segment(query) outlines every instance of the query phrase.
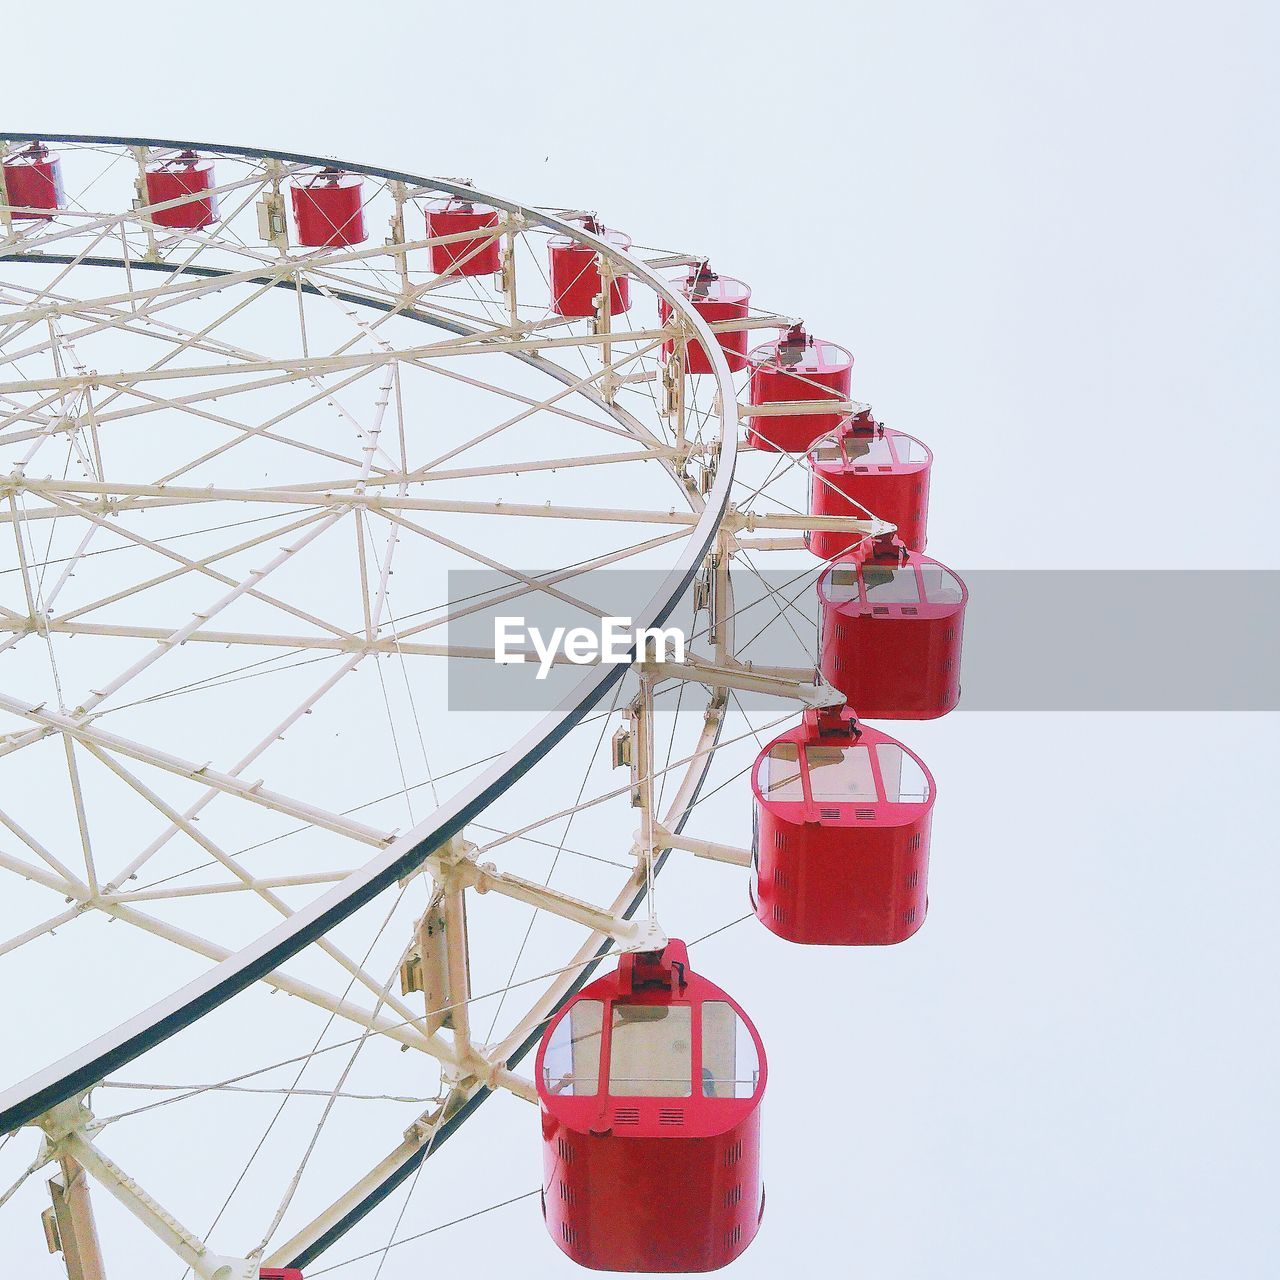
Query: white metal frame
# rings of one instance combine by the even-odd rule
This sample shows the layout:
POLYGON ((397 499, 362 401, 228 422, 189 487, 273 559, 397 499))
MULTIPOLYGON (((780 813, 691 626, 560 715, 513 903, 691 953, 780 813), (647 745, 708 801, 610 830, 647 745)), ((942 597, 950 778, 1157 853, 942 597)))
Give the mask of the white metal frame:
MULTIPOLYGON (((81 837, 83 871, 0 808, 0 822, 24 856, 0 848, 0 867, 66 898, 66 906, 0 945, 1 956, 96 911, 211 960, 212 967, 182 990, 0 1097, 5 1127, 32 1123, 44 1133, 40 1165, 60 1161, 66 1194, 55 1198, 71 1280, 90 1280, 101 1271, 83 1177, 99 1181, 199 1275, 229 1280, 314 1256, 495 1088, 534 1102, 534 1086, 511 1066, 607 948, 652 948, 663 941, 653 894, 656 869, 672 849, 742 868, 750 852, 681 834, 717 745, 733 691, 762 692, 799 705, 830 705, 840 697, 809 671, 758 670, 735 654, 731 561, 797 541, 753 534, 839 528, 871 537, 891 528, 875 518, 814 517, 756 503, 761 485, 733 504, 739 399, 714 331, 787 327, 792 318, 758 313, 740 322, 707 325, 659 271, 699 260, 683 253, 624 254, 570 222, 573 211, 536 210, 450 182, 347 164, 392 202, 388 240, 342 249, 299 250, 281 224, 283 185, 319 158, 193 144, 236 170, 218 189, 224 219, 209 230, 175 234, 150 220, 145 203, 107 213, 74 205, 50 223, 15 220, 0 180, 1 260, 51 273, 48 281, 0 283, 1 362, 22 376, 0 376, 0 446, 13 450, 13 466, 0 480, 0 529, 9 524, 21 596, 0 608, 0 654, 23 642, 48 648, 55 675, 54 638, 153 642, 143 654, 63 707, 0 690, 0 708, 25 726, 0 737, 0 758, 60 739, 81 837), (492 651, 419 639, 477 606, 459 602, 428 622, 387 621, 388 584, 399 539, 422 539, 512 577, 511 598, 539 590, 573 602, 574 565, 534 578, 428 523, 455 516, 644 527, 643 539, 587 558, 595 569, 671 544, 680 548, 661 591, 636 617, 658 623, 696 573, 705 573, 709 656, 676 664, 638 655, 639 693, 628 709, 629 792, 640 821, 618 896, 603 906, 480 860, 491 849, 540 827, 547 817, 479 849, 464 830, 599 702, 620 672, 598 667, 535 729, 411 830, 400 834, 266 784, 253 771, 266 752, 368 658, 486 660, 492 651), (283 1245, 232 1258, 212 1253, 101 1152, 85 1097, 105 1076, 258 980, 439 1062, 449 1092, 381 1163, 283 1245), (220 767, 103 727, 101 714, 186 644, 330 655, 338 665, 235 761, 220 767), (467 892, 500 895, 580 926, 582 944, 498 1043, 479 1044, 472 1034, 464 905, 467 892), (414 954, 443 1003, 418 1011, 331 940, 333 928, 385 889, 422 871, 435 887, 433 928, 419 921, 414 954), (517 469, 532 475, 587 465, 622 469, 649 461, 666 471, 681 506, 618 507, 425 496, 414 487, 466 482, 517 469), (199 826, 202 809, 226 798, 345 838, 369 860, 347 871, 255 875, 199 826), (453 279, 421 270, 431 239, 410 237, 404 214, 416 198, 463 192, 502 211, 503 272, 493 296, 473 302, 453 279), (466 442, 412 467, 392 441, 404 435, 401 377, 429 374, 508 401, 512 410, 466 442), (376 519, 386 541, 376 556, 357 532, 363 624, 346 626, 292 603, 273 586, 316 541, 348 522, 361 532, 376 519), (91 758, 165 819, 164 832, 104 878, 97 865, 78 771, 91 758), (230 432, 227 442, 151 479, 112 473, 102 441, 125 424, 179 417, 230 432), (596 251, 604 285, 596 318, 574 324, 548 312, 545 285, 520 264, 525 239, 567 234, 596 251), (304 347, 307 305, 344 317, 351 335, 332 350, 280 356, 245 349, 226 327, 246 307, 283 289, 296 297, 304 347), (607 455, 523 457, 517 465, 456 465, 459 455, 541 413, 619 438, 607 455), (249 946, 232 949, 154 914, 165 902, 230 893, 254 894, 283 919, 249 946), (139 518, 231 506, 262 513, 267 531, 191 556, 138 530, 139 518), (189 482, 233 447, 266 443, 337 470, 329 479, 250 485, 189 482), (172 567, 59 611, 59 597, 109 536, 172 567), (655 690, 675 682, 710 691, 694 750, 658 766, 654 748, 655 690), (130 881, 179 833, 199 846, 229 878, 131 890, 130 881), (185 620, 104 618, 103 611, 179 580, 203 582, 207 597, 185 620), (627 327, 604 306, 611 278, 622 272, 672 306, 668 324, 627 327), (372 1010, 280 967, 313 945, 376 999, 372 1010), (559 389, 540 399, 467 370, 499 352, 557 380, 559 389), (163 349, 153 363, 125 368, 90 368, 80 352, 106 333, 163 349), (289 431, 319 404, 348 426, 356 448, 341 454, 289 431), (711 387, 694 397, 681 370, 682 344, 697 337, 713 355, 711 387), (75 551, 56 566, 34 557, 35 530, 82 527, 75 551), (289 619, 290 631, 217 625, 248 600, 289 619), (234 404, 281 392, 301 395, 287 411, 244 422, 234 404), (181 809, 146 780, 158 772, 200 784, 199 799, 181 809), (449 336, 411 343, 387 335, 399 317, 428 322, 449 336), (372 417, 353 412, 345 402, 372 377, 379 391, 372 417), (185 326, 185 308, 232 299, 209 326, 185 326), (86 474, 38 474, 57 448, 86 474), (242 234, 256 202, 271 237, 264 243, 242 234), (322 889, 304 908, 292 908, 280 894, 314 884, 322 889), (218 567, 261 548, 265 557, 248 572, 218 567), (670 774, 677 782, 664 809, 655 784, 670 774), (109 283, 106 294, 83 288, 89 276, 109 283)), ((142 170, 154 153, 188 145, 149 139, 72 138, 57 142, 142 170)), ((775 406, 764 413, 850 411, 830 401, 775 406)))

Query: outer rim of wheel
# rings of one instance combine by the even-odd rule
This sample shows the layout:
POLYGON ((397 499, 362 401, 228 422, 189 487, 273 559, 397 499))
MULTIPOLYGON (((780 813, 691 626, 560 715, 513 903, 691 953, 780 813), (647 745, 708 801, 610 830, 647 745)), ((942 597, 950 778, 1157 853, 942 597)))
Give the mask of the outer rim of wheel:
MULTIPOLYGON (((624 675, 626 665, 592 667, 560 704, 468 786, 347 879, 225 961, 126 1022, 0 1095, 0 1134, 29 1123, 55 1105, 81 1095, 108 1074, 211 1012, 336 926, 400 878, 418 868, 428 855, 480 814, 569 733, 624 675)), ((569 237, 618 262, 672 305, 711 358, 720 400, 720 432, 714 481, 675 567, 669 571, 660 590, 635 615, 637 626, 660 626, 671 613, 712 546, 729 505, 737 442, 737 406, 729 369, 714 334, 685 298, 651 269, 601 239, 544 212, 456 182, 327 157, 211 143, 102 135, 7 133, 7 140, 126 147, 186 148, 245 159, 274 159, 312 167, 337 163, 351 172, 474 198, 524 218, 530 223, 569 237)), ((478 1091, 450 1122, 450 1133, 487 1093, 478 1091)), ((308 1261, 344 1231, 348 1222, 305 1252, 308 1261)), ((50 255, 4 255, 15 260, 50 261, 50 255)), ((528 1039, 511 1057, 517 1059, 528 1050, 528 1039)), ((406 308, 406 317, 429 319, 406 308)), ((537 362, 547 372, 556 367, 537 362)))

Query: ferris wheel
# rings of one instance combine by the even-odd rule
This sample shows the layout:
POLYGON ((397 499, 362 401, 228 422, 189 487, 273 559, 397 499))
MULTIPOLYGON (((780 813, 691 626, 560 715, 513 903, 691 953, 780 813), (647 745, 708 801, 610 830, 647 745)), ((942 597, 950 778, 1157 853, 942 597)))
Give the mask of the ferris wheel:
POLYGON ((646 245, 587 210, 532 207, 468 184, 317 157, 158 139, 20 135, 0 142, 0 517, 6 526, 0 609, 0 973, 13 1024, 0 1103, 0 1217, 6 1237, 27 1229, 38 1200, 54 1274, 93 1280, 113 1258, 92 1204, 104 1192, 136 1218, 136 1248, 209 1280, 296 1279, 315 1264, 342 1274, 335 1244, 400 1201, 383 1247, 349 1259, 372 1275, 412 1235, 405 1211, 424 1164, 496 1093, 533 1104, 530 1151, 542 1147, 541 1209, 553 1241, 571 1259, 597 1270, 698 1271, 727 1265, 751 1244, 765 1210, 759 1140, 767 1067, 747 988, 696 969, 698 936, 668 936, 725 926, 666 898, 671 861, 700 859, 721 874, 732 917, 796 943, 859 946, 901 943, 923 924, 934 780, 911 748, 863 720, 935 718, 956 706, 966 588, 924 550, 931 452, 851 398, 853 357, 691 252, 646 245), (755 833, 737 844, 699 826, 700 804, 732 788, 755 833), (166 1134, 200 1129, 200 1160, 182 1160, 166 1134), (619 622, 617 652, 571 643, 619 622), (780 663, 761 644, 780 631, 796 655, 780 663), (529 619, 560 621, 550 646, 529 619))

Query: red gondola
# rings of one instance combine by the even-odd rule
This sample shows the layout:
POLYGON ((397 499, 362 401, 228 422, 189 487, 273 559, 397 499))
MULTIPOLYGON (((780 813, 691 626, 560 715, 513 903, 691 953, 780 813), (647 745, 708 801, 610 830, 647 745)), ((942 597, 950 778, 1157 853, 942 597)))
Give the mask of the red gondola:
POLYGON ((19 150, 3 157, 3 169, 10 215, 15 220, 49 220, 64 206, 65 200, 62 183, 60 160, 42 142, 34 141, 19 150))
MULTIPOLYGON (((597 301, 603 288, 597 251, 567 236, 554 236, 549 241, 549 269, 553 309, 557 314, 569 318, 591 317, 597 315, 597 301)), ((595 217, 582 218, 583 230, 604 240, 613 247, 625 251, 631 247, 631 238, 624 233, 604 227, 595 217)), ((609 309, 611 315, 624 313, 630 308, 630 282, 628 276, 615 274, 610 286, 609 309)))
POLYGON ((303 1271, 292 1268, 276 1269, 268 1268, 259 1270, 259 1280, 304 1280, 303 1271))
MULTIPOLYGON (((925 543, 932 452, 921 442, 910 435, 881 427, 869 410, 862 410, 840 431, 815 443, 810 453, 810 514, 863 517, 867 513, 895 524, 900 541, 912 551, 924 551, 925 543)), ((810 549, 822 559, 834 559, 861 541, 861 536, 830 531, 813 531, 806 535, 810 549)))
POLYGON ((820 667, 823 675, 860 714, 874 719, 931 719, 949 712, 960 699, 960 662, 967 591, 959 577, 935 560, 902 546, 895 538, 876 539, 869 556, 849 555, 830 565, 817 582, 821 612, 820 667))
POLYGON ((362 179, 358 174, 344 172, 334 167, 326 167, 318 172, 302 177, 290 189, 299 245, 306 247, 343 247, 362 243, 367 237, 363 208, 362 179))
MULTIPOLYGON (((843 346, 808 335, 802 324, 795 325, 776 342, 752 349, 748 356, 751 366, 750 405, 758 407, 787 402, 820 400, 826 398, 847 399, 850 392, 853 357, 843 346)), ((749 418, 748 445, 764 451, 803 452, 819 437, 839 428, 846 414, 791 413, 771 415, 754 415, 749 418)))
POLYGON ((753 773, 756 825, 751 895, 757 917, 776 935, 801 944, 886 945, 902 942, 922 926, 927 906, 927 872, 934 789, 932 777, 919 758, 890 736, 858 723, 848 707, 806 711, 801 723, 772 741, 757 759, 753 773))
POLYGON ((218 220, 217 196, 209 194, 214 185, 213 160, 200 158, 193 150, 183 150, 175 156, 149 164, 146 168, 145 183, 148 203, 153 206, 177 200, 183 201, 167 208, 149 209, 146 216, 157 225, 176 229, 197 230, 209 226, 218 220))
MULTIPOLYGON (((477 236, 431 245, 429 251, 432 271, 439 275, 476 276, 495 274, 500 270, 500 242, 496 235, 482 234, 477 236)), ((485 232, 499 225, 500 216, 497 210, 460 197, 450 197, 429 201, 425 208, 427 236, 431 238, 459 235, 468 232, 485 232)))
MULTIPOLYGON (((748 314, 751 290, 743 281, 714 273, 705 260, 689 268, 686 279, 676 285, 703 319, 710 322, 744 319, 748 314)), ((724 352, 730 371, 738 371, 747 367, 747 329, 718 333, 717 339, 724 352)), ((687 344, 685 368, 686 374, 709 374, 712 370, 710 359, 699 341, 692 339, 687 344)), ((672 306, 664 299, 658 298, 661 323, 666 324, 672 315, 672 306)), ((667 342, 663 351, 669 356, 673 344, 667 342)))
POLYGON ((543 1036, 536 1065, 544 1151, 543 1208, 547 1226, 563 1253, 591 1269, 669 1273, 714 1271, 738 1257, 754 1239, 764 1207, 759 1161, 760 1106, 767 1076, 760 1036, 736 1002, 709 981, 689 969, 685 944, 672 939, 662 951, 625 954, 615 972, 591 983, 562 1010, 543 1036))

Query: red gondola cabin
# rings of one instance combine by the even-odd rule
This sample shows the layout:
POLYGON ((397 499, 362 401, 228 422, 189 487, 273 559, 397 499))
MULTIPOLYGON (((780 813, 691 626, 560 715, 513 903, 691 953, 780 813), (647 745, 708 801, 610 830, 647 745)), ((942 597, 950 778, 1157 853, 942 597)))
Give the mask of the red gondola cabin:
MULTIPOLYGON (((553 308, 557 314, 569 318, 593 317, 597 315, 597 302, 602 292, 602 279, 597 251, 567 236, 553 236, 549 242, 549 272, 553 308)), ((623 251, 630 249, 632 240, 625 233, 604 227, 593 216, 582 219, 583 230, 602 239, 613 247, 623 251)), ((630 308, 630 281, 626 275, 615 274, 611 282, 609 300, 610 315, 624 313, 630 308)))
POLYGON ((170 207, 147 209, 146 216, 157 225, 173 229, 199 230, 212 224, 218 220, 217 196, 210 193, 215 184, 212 160, 200 158, 195 151, 185 150, 169 158, 153 162, 146 167, 145 182, 148 205, 166 205, 170 207))
POLYGON ((65 204, 59 157, 50 152, 44 143, 35 141, 4 157, 3 170, 10 214, 14 220, 50 220, 65 204))
POLYGON ((362 179, 359 174, 344 172, 332 167, 326 167, 318 172, 301 177, 290 190, 299 244, 305 247, 344 247, 362 243, 367 237, 363 208, 362 179))
POLYGON ((757 812, 751 895, 757 917, 776 935, 798 943, 836 945, 886 945, 904 941, 922 926, 927 906, 927 873, 934 789, 932 777, 919 758, 890 736, 859 723, 849 708, 807 710, 800 724, 772 741, 756 760, 752 782, 757 812))
MULTIPOLYGON (((810 452, 810 514, 862 517, 868 513, 896 525, 898 538, 912 551, 923 551, 926 544, 926 529, 932 453, 916 438, 880 426, 869 410, 863 410, 835 434, 817 441, 810 452)), ((831 531, 812 531, 806 535, 810 549, 822 559, 834 559, 855 545, 862 536, 831 531)))
MULTIPOLYGON (((788 402, 811 401, 834 398, 847 401, 850 392, 853 358, 848 351, 834 343, 807 335, 802 324, 795 326, 776 342, 752 349, 748 356, 751 365, 750 402, 753 407, 763 407, 788 402)), ((748 445, 764 451, 803 452, 819 437, 839 428, 846 414, 781 413, 766 415, 753 415, 749 418, 748 445)))
POLYGON ((562 1010, 543 1036, 536 1065, 544 1150, 543 1208, 548 1229, 563 1252, 579 1264, 598 1270, 672 1273, 709 1271, 725 1266, 743 1252, 755 1236, 764 1206, 759 1160, 760 1107, 767 1077, 760 1036, 731 997, 689 968, 685 944, 672 939, 662 951, 624 954, 616 971, 591 983, 562 1010))
MULTIPOLYGON (((705 260, 689 268, 686 278, 675 286, 690 302, 699 315, 709 323, 746 319, 752 290, 742 281, 713 272, 705 260)), ((718 332, 717 337, 731 372, 747 368, 747 329, 718 332)), ((692 338, 687 345, 685 368, 686 374, 708 374, 712 372, 710 359, 698 340, 692 338)), ((665 325, 670 319, 673 309, 665 299, 659 298, 660 321, 665 325)), ((669 357, 673 345, 667 342, 663 350, 669 357)))
POLYGON ((934 559, 909 550, 891 538, 877 539, 869 556, 849 555, 829 566, 818 581, 821 625, 819 666, 825 679, 842 693, 859 714, 873 719, 931 719, 949 712, 960 699, 960 664, 967 591, 960 578, 934 559))
POLYGON ((500 224, 500 216, 497 210, 460 197, 452 197, 428 202, 425 209, 426 231, 429 238, 460 236, 476 231, 482 234, 431 245, 429 251, 432 271, 439 275, 476 276, 495 274, 500 271, 500 238, 492 232, 500 224))

